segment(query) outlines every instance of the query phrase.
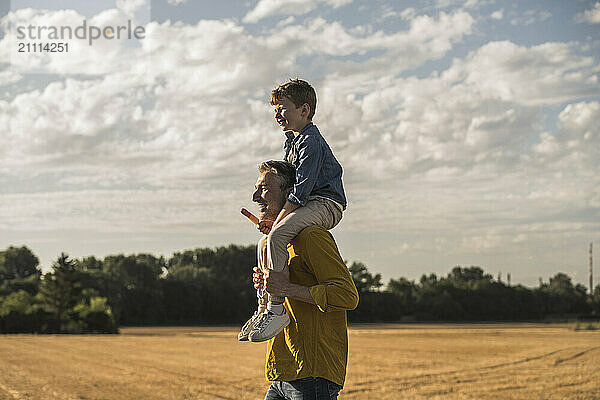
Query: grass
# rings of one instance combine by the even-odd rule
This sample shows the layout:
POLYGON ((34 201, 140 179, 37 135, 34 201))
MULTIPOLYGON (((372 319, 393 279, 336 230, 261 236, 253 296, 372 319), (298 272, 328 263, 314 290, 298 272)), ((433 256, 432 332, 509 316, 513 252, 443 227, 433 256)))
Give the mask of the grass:
MULTIPOLYGON (((544 324, 482 324, 478 325, 440 324, 398 324, 394 325, 357 325, 350 328, 350 357, 347 381, 339 399, 600 399, 600 332, 586 329, 574 332, 572 326, 544 324)), ((204 327, 180 328, 122 328, 122 335, 10 335, 0 336, 0 399, 263 399, 268 385, 264 380, 265 344, 237 343, 236 328, 204 327)))

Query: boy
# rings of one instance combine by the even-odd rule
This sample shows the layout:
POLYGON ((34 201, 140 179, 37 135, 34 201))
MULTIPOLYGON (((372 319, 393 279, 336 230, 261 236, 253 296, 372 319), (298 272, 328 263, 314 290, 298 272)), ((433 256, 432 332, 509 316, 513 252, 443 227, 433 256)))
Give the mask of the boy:
MULTIPOLYGON (((270 103, 274 108, 275 119, 285 133, 287 139, 284 146, 285 152, 284 160, 293 164, 296 170, 296 182, 281 211, 275 220, 260 220, 258 228, 264 235, 258 243, 259 262, 265 260, 260 266, 263 270, 286 271, 288 262, 287 244, 305 228, 312 225, 319 225, 330 230, 339 223, 347 204, 342 182, 342 168, 317 128, 312 122, 316 107, 316 92, 307 82, 297 79, 278 86, 271 92, 270 103)), ((266 310, 264 308, 266 294, 259 292, 259 308, 243 327, 237 339, 262 342, 275 336, 289 324, 290 319, 283 305, 284 297, 270 296, 266 310)))

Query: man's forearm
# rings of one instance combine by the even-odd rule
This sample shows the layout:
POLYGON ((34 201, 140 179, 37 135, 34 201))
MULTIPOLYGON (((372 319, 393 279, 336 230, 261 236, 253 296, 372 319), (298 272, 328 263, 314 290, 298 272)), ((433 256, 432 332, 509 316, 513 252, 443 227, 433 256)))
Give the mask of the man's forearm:
POLYGON ((284 295, 289 298, 305 302, 310 304, 317 305, 311 295, 308 287, 290 283, 288 289, 286 290, 284 295))
MULTIPOLYGON (((277 272, 273 270, 269 271, 264 283, 267 292, 273 296, 286 297, 315 305, 317 305, 313 298, 308 287, 289 282, 289 277, 288 273, 283 271, 277 272)), ((255 283, 261 280, 261 277, 255 277, 255 283)))

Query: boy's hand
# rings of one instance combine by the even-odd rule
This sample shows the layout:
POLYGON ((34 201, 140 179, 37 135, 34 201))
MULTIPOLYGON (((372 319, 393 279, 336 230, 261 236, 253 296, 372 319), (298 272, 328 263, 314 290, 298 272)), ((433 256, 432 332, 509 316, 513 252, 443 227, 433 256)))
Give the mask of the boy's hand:
POLYGON ((263 287, 264 285, 264 275, 262 270, 258 267, 254 267, 253 270, 254 271, 253 276, 254 289, 259 289, 263 287))
POLYGON ((260 220, 256 228, 262 233, 266 235, 268 235, 271 230, 272 227, 274 222, 273 220, 260 220))

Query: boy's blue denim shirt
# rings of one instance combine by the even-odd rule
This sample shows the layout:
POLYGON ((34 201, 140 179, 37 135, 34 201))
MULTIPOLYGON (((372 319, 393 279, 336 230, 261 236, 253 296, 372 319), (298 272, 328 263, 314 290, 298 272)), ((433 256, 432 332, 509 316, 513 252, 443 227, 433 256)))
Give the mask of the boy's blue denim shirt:
POLYGON ((288 161, 291 153, 293 157, 293 164, 296 169, 296 182, 292 191, 287 198, 291 203, 304 206, 311 196, 324 197, 335 201, 346 208, 347 202, 342 182, 342 167, 333 154, 329 146, 315 125, 311 122, 295 137, 292 131, 286 132, 287 139, 284 145, 285 152, 284 160, 288 161))

